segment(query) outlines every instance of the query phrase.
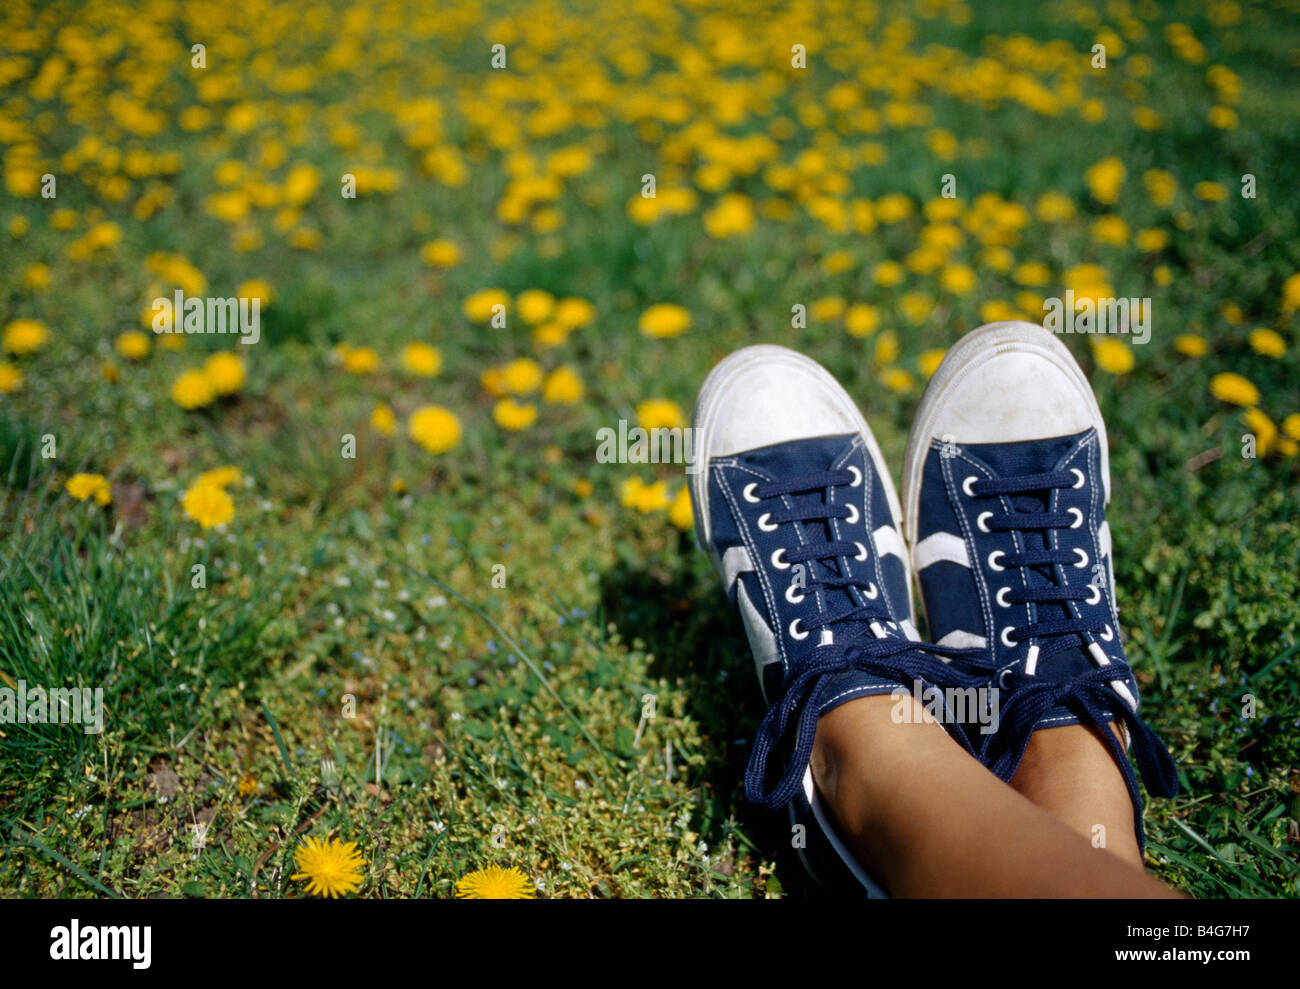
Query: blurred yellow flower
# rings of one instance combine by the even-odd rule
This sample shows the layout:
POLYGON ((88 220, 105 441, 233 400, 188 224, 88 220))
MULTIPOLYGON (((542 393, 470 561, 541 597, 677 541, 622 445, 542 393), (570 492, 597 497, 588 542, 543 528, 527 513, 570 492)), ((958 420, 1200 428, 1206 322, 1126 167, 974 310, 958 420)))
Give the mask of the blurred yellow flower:
POLYGON ((722 239, 748 233, 754 228, 755 218, 752 200, 747 196, 733 193, 723 196, 712 210, 707 211, 703 216, 703 221, 706 232, 713 238, 722 239))
POLYGON ((1289 314, 1300 309, 1300 271, 1290 276, 1284 283, 1281 304, 1281 309, 1284 314, 1289 314))
POLYGON ((553 312, 555 308, 555 299, 550 293, 539 289, 530 289, 521 293, 516 299, 516 308, 521 319, 529 326, 544 322, 553 312))
POLYGON ((147 334, 137 331, 129 331, 121 334, 115 340, 115 350, 123 357, 130 360, 140 360, 147 356, 151 350, 152 342, 147 334))
POLYGON ((385 403, 381 402, 375 406, 370 416, 370 425, 383 436, 392 436, 396 429, 396 418, 392 409, 385 403))
POLYGON ((922 352, 917 361, 917 365, 922 375, 928 380, 934 374, 946 353, 946 349, 932 349, 922 352))
POLYGON ((189 370, 182 373, 173 383, 171 390, 171 398, 181 409, 192 410, 210 404, 216 397, 213 387, 207 375, 200 370, 189 370))
POLYGON ((24 271, 23 280, 25 287, 34 291, 40 291, 46 289, 51 281, 51 272, 48 266, 40 262, 36 262, 28 265, 24 271))
POLYGON ((1205 202, 1218 202, 1227 198, 1227 190, 1222 184, 1208 181, 1197 182, 1193 188, 1194 194, 1205 202))
POLYGON ((637 423, 642 429, 667 428, 679 428, 686 425, 685 415, 676 403, 666 399, 647 399, 636 406, 637 423))
POLYGON ((20 318, 11 321, 5 326, 0 343, 4 350, 15 355, 24 355, 32 353, 45 346, 51 336, 43 323, 37 320, 28 318, 20 318))
POLYGON ((203 365, 203 372, 216 395, 224 396, 236 393, 243 387, 246 374, 242 359, 231 351, 221 351, 210 356, 203 365))
POLYGON ((1108 336, 1092 338, 1092 347, 1094 359, 1099 368, 1111 374, 1122 375, 1131 371, 1135 363, 1133 351, 1126 342, 1108 336))
POLYGON ((594 317, 594 307, 585 299, 571 297, 560 300, 557 304, 553 316, 554 322, 570 329, 575 329, 588 324, 594 317))
POLYGON ((870 335, 878 329, 880 321, 880 316, 878 311, 875 307, 865 303, 855 303, 846 310, 844 320, 846 331, 853 337, 865 337, 870 335))
POLYGON ((427 243, 422 247, 420 253, 422 261, 428 266, 442 268, 452 268, 461 261, 461 251, 457 244, 447 239, 438 239, 427 243))
POLYGON ((249 300, 256 299, 260 300, 260 305, 264 308, 274 300, 274 291, 268 282, 262 279, 249 279, 238 285, 236 289, 236 297, 249 300))
POLYGON ((1256 436, 1256 451, 1259 457, 1265 457, 1273 450, 1278 432, 1277 427, 1267 415, 1257 408, 1251 407, 1244 410, 1243 417, 1248 429, 1256 436))
POLYGON ((546 403, 569 405, 578 402, 584 395, 583 381, 571 366, 559 366, 546 377, 542 387, 542 398, 546 403))
POLYGON ((462 304, 462 310, 464 314, 470 321, 478 323, 486 322, 492 318, 496 307, 501 306, 505 312, 509 305, 509 296, 501 289, 487 289, 467 297, 462 304))
POLYGON ((110 485, 101 474, 79 473, 69 478, 65 483, 65 489, 69 495, 78 500, 83 502, 92 497, 98 505, 105 506, 111 503, 112 498, 110 485))
POLYGON ((1117 201, 1127 172, 1123 164, 1117 157, 1111 156, 1099 161, 1085 171, 1084 179, 1094 199, 1102 204, 1109 205, 1117 201))
POLYGON ((537 417, 537 410, 534 405, 526 403, 517 403, 513 398, 501 398, 495 404, 493 410, 493 419, 504 429, 516 431, 525 429, 533 425, 537 417))
POLYGON ((10 394, 18 390, 23 386, 24 378, 22 371, 14 364, 4 361, 0 361, 0 394, 10 394))
POLYGON ((403 366, 409 373, 424 377, 434 377, 440 372, 442 365, 442 357, 440 351, 434 346, 421 342, 413 342, 406 345, 401 352, 401 358, 403 366))
POLYGON ((353 347, 346 345, 340 345, 341 356, 344 369, 349 373, 359 375, 364 375, 372 373, 379 368, 379 357, 376 351, 368 346, 353 347))
POLYGON ((1286 350, 1286 343, 1283 337, 1275 331, 1267 328, 1256 328, 1250 332, 1248 339, 1251 348, 1261 355, 1276 358, 1284 357, 1286 350))
POLYGON ((228 523, 234 515, 234 502, 224 488, 212 483, 199 480, 192 484, 185 493, 182 500, 182 507, 187 516, 198 523, 202 529, 208 529, 228 523))
POLYGON ((434 405, 424 405, 413 412, 408 422, 408 432, 415 441, 429 453, 440 454, 449 451, 457 445, 461 438, 461 429, 459 421, 453 412, 443 407, 434 405))
POLYGON ((677 305, 669 303, 660 303, 651 306, 642 313, 639 322, 640 333, 653 338, 669 338, 678 336, 691 325, 691 317, 687 310, 677 305))
POLYGON ((644 514, 666 509, 670 504, 666 481, 660 480, 647 484, 635 476, 624 481, 620 488, 620 500, 623 507, 630 508, 644 514))
POLYGON ((1179 334, 1173 341, 1174 348, 1182 355, 1195 358, 1203 356, 1207 350, 1207 341, 1202 337, 1195 334, 1179 334))
POLYGON ((518 358, 509 362, 501 368, 501 380, 506 391, 519 395, 530 394, 539 388, 543 379, 543 371, 540 365, 530 358, 518 358))
POLYGON ((1243 376, 1233 372, 1222 372, 1211 377, 1209 389, 1212 395, 1222 401, 1241 406, 1256 406, 1260 399, 1260 394, 1256 386, 1243 376))

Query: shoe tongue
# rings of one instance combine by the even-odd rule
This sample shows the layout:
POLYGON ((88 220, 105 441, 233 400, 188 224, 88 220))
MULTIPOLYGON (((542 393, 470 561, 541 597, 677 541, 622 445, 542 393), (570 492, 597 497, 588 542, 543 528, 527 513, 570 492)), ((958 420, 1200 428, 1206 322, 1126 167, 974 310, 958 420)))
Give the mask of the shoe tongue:
MULTIPOLYGON (((1001 479, 1054 471, 1069 451, 1079 440, 1080 436, 1066 436, 1049 439, 1007 444, 967 445, 965 449, 984 463, 1001 479)), ((1084 639, 1072 633, 1067 639, 1077 645, 1040 658, 1036 674, 1051 679, 1063 679, 1088 670, 1092 665, 1082 647, 1084 639)), ((1016 513, 1036 513, 1049 511, 1050 491, 1042 490, 1025 492, 1010 497, 1010 503, 1016 513)), ((1031 590, 1057 586, 1051 565, 1024 568, 1026 579, 1031 590)), ((1072 617, 1064 604, 1039 602, 1037 606, 1037 621, 1067 620, 1072 617)), ((1019 530, 1023 546, 1028 550, 1043 550, 1048 548, 1045 530, 1019 530)), ((1060 644, 1060 637, 1041 642, 1043 646, 1060 644)))
MULTIPOLYGON (((835 465, 843 460, 854 435, 850 434, 795 441, 751 451, 737 457, 738 462, 762 471, 778 482, 801 475, 835 469, 835 465)), ((859 606, 846 588, 823 588, 821 592, 828 612, 841 612, 859 606)), ((806 583, 841 576, 837 559, 813 560, 806 563, 806 583)), ((835 643, 842 644, 870 634, 869 623, 864 621, 838 622, 833 628, 835 643)), ((828 522, 819 520, 796 523, 804 535, 804 544, 827 543, 833 538, 828 522)), ((785 496, 793 509, 818 508, 826 504, 826 490, 820 489, 785 496)), ((820 641, 820 630, 804 644, 815 647, 820 641)), ((838 492, 837 503, 844 503, 845 492, 838 492)), ((847 542, 862 538, 845 536, 847 542)))

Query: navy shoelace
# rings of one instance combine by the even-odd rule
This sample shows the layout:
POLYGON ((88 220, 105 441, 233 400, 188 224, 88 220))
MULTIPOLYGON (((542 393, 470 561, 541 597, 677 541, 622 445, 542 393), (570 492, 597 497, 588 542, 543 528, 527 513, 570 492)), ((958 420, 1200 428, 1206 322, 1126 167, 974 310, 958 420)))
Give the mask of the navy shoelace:
MULTIPOLYGON (((1176 768, 1166 746, 1109 684, 1127 677, 1127 665, 1110 665, 1064 680, 1053 680, 1006 669, 997 682, 1003 693, 1000 731, 981 742, 980 758, 998 777, 1009 781, 1019 766, 1031 736, 1041 719, 1060 704, 1098 731, 1121 770, 1133 800, 1139 845, 1143 839, 1138 781, 1123 746, 1109 727, 1113 721, 1128 726, 1134 754, 1149 792, 1157 796, 1174 796, 1178 788, 1176 768)), ((1059 604, 1064 610, 1067 601, 1096 600, 1093 588, 1057 584, 1054 568, 1075 563, 1074 551, 1049 548, 1048 531, 1079 524, 1075 513, 1046 511, 1051 490, 1074 486, 1074 475, 1068 470, 1001 479, 981 479, 970 487, 976 496, 1012 496, 1012 512, 992 515, 984 523, 990 531, 1041 533, 1039 546, 1030 547, 1026 536, 1022 553, 1004 554, 999 561, 1005 567, 1031 568, 1046 579, 1048 586, 1017 588, 1004 595, 1009 603, 1059 604)), ((1037 639, 1040 659, 1067 649, 1087 646, 1082 633, 1109 633, 1108 623, 1096 618, 1049 618, 1013 628, 1007 637, 1015 642, 1037 639)))
MULTIPOLYGON (((798 620, 804 631, 836 628, 833 642, 809 650, 793 659, 777 698, 760 724, 746 771, 745 783, 747 798, 763 807, 778 808, 793 799, 811 755, 817 722, 829 683, 835 676, 855 669, 910 687, 916 679, 931 685, 950 681, 961 675, 930 653, 973 658, 978 650, 925 646, 902 637, 878 637, 871 624, 884 635, 881 623, 891 621, 879 588, 864 579, 850 577, 843 561, 849 558, 861 559, 868 549, 864 543, 828 538, 831 518, 857 522, 857 508, 831 502, 831 488, 851 485, 856 473, 846 470, 808 472, 786 480, 755 484, 751 493, 761 500, 798 494, 823 493, 820 503, 805 499, 791 507, 767 513, 768 524, 794 524, 800 527, 807 544, 782 552, 786 564, 820 563, 829 571, 834 564, 832 575, 810 574, 802 589, 805 595, 820 589, 842 589, 852 602, 854 589, 869 603, 798 620), (790 749, 781 778, 768 788, 769 762, 773 755, 790 749)), ((976 686, 984 681, 972 675, 967 686, 976 686)), ((963 736, 960 743, 971 750, 963 736)))

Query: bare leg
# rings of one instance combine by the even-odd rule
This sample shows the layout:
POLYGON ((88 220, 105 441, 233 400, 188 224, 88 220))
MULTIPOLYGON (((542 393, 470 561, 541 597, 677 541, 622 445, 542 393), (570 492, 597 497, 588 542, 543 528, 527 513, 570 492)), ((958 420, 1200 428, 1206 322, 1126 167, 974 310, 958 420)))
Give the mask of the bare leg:
POLYGON ((819 722, 812 762, 814 777, 850 847, 895 896, 934 897, 1172 897, 1178 895, 1118 856, 1098 849, 1068 826, 995 777, 960 748, 937 723, 922 723, 922 709, 913 701, 912 723, 896 723, 890 716, 898 702, 887 695, 856 699, 824 715, 819 722))
POLYGON ((1119 768, 1097 732, 1080 724, 1038 730, 1032 735, 1023 759, 1011 781, 1013 788, 1063 823, 1089 840, 1089 844, 1107 848, 1128 863, 1141 868, 1142 859, 1133 825, 1133 805, 1119 768))

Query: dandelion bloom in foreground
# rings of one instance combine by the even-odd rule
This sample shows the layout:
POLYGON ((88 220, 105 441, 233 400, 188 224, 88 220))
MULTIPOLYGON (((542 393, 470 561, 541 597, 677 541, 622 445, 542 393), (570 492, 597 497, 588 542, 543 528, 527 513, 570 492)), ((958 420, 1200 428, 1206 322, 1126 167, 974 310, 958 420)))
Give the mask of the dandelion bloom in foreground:
POLYGON ((531 881, 516 867, 505 868, 493 866, 483 869, 474 871, 459 880, 456 885, 458 898, 467 899, 534 899, 536 891, 531 881))
POLYGON ((21 318, 10 321, 5 327, 2 336, 2 345, 4 350, 16 355, 26 355, 41 349, 48 342, 50 335, 44 324, 34 319, 21 318))
POLYGON ((192 410, 210 404, 216 397, 211 381, 201 370, 190 370, 181 374, 172 385, 171 392, 172 400, 183 409, 192 410))
POLYGON ((295 852, 294 859, 299 871, 289 878, 296 880, 307 880, 307 892, 314 895, 335 898, 354 891, 359 887, 362 877, 360 870, 363 861, 355 842, 342 843, 334 837, 325 842, 309 836, 295 852))
POLYGON ((1125 374, 1132 370, 1135 362, 1133 352, 1128 345, 1121 341, 1102 336, 1093 342, 1093 353, 1097 366, 1108 373, 1119 375, 1125 374))
POLYGON ((684 332, 691 325, 691 317, 688 311, 677 305, 666 303, 661 303, 652 306, 645 310, 639 320, 640 333, 653 338, 669 338, 677 336, 684 332))
POLYGON ((105 506, 111 503, 111 489, 105 478, 100 474, 79 473, 68 479, 65 483, 65 490, 73 497, 83 502, 92 497, 98 505, 105 506))
POLYGON ((234 503, 223 487, 213 482, 200 479, 190 486, 183 497, 182 506, 187 516, 197 522, 203 530, 226 524, 234 515, 234 503))

